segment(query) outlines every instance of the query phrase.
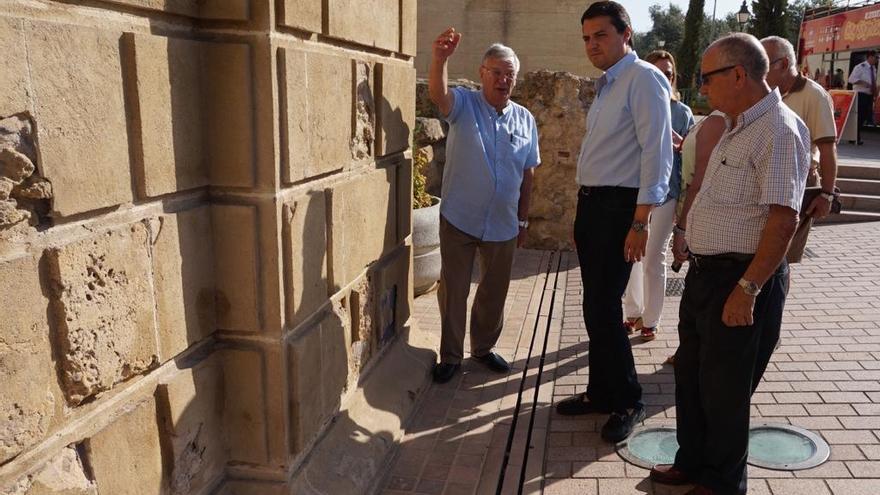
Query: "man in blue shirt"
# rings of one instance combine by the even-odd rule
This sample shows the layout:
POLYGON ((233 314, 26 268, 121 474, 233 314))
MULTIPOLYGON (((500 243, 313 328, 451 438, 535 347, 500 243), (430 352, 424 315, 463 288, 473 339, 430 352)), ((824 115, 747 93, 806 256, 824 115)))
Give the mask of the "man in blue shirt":
POLYGON ((586 393, 569 398, 556 405, 560 414, 612 413, 600 432, 606 441, 617 442, 627 437, 635 424, 644 419, 645 414, 631 348, 623 322, 621 298, 627 285, 632 264, 644 256, 648 235, 649 217, 652 207, 665 201, 673 158, 670 107, 670 86, 664 75, 653 65, 640 60, 631 48, 632 30, 628 14, 622 6, 612 1, 599 1, 590 5, 581 18, 586 54, 593 65, 606 73, 596 82, 596 96, 587 115, 587 132, 583 140, 577 168, 578 202, 574 231, 584 291, 583 310, 590 346, 588 357, 589 381, 586 393))
POLYGON ((468 298, 475 256, 479 251, 480 279, 471 311, 470 333, 472 357, 497 372, 507 373, 510 368, 507 362, 492 350, 502 330, 504 306, 509 285, 515 248, 522 243, 528 223, 529 200, 534 170, 540 164, 536 123, 530 111, 510 100, 519 67, 519 60, 509 47, 493 44, 484 55, 480 69, 481 90, 448 87, 447 60, 455 52, 462 35, 450 27, 433 42, 429 81, 430 97, 450 126, 447 139, 447 159, 443 175, 440 214, 441 277, 438 292, 441 326, 440 361, 433 370, 434 382, 441 383, 449 381, 459 369, 463 354, 468 298))

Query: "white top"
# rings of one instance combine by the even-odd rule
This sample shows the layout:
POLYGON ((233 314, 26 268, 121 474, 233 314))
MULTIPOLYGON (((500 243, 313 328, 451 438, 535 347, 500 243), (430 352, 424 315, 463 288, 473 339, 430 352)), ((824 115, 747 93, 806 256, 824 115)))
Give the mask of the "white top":
POLYGON ((801 120, 784 104, 778 90, 774 90, 740 116, 735 123, 726 117, 727 127, 710 157, 703 184, 688 215, 686 239, 691 252, 701 255, 732 253, 752 254, 756 252, 768 217, 770 205, 781 205, 798 212, 800 208, 810 161, 809 151, 810 147, 809 131, 801 120))
POLYGON ((817 168, 819 157, 818 148, 815 143, 822 139, 837 137, 833 113, 832 101, 830 96, 821 85, 807 78, 801 78, 805 83, 802 88, 794 88, 783 97, 783 102, 802 119, 809 130, 812 141, 811 146, 811 168, 817 168))
POLYGON ((870 86, 869 82, 874 81, 875 87, 877 82, 876 73, 876 69, 865 61, 855 66, 847 81, 852 84, 855 91, 871 95, 873 94, 872 88, 870 86), (860 83, 856 81, 865 81, 865 83, 860 83))

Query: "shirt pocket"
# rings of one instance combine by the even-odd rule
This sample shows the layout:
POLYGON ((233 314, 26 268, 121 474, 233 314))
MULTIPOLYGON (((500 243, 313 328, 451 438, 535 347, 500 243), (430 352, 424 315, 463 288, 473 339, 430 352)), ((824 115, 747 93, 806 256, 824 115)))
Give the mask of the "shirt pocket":
POLYGON ((516 134, 511 134, 510 143, 510 147, 508 150, 508 155, 509 163, 515 168, 522 169, 525 167, 527 158, 530 150, 530 142, 529 138, 516 134))
POLYGON ((744 163, 734 163, 730 160, 724 160, 718 166, 713 177, 711 189, 711 196, 714 202, 718 204, 732 205, 743 204, 745 197, 746 188, 754 184, 749 179, 751 172, 751 167, 744 163))

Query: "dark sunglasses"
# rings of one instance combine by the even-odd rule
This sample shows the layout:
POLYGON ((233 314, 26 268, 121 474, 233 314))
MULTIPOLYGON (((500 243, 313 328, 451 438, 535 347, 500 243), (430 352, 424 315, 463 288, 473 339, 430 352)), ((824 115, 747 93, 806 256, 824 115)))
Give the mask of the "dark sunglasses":
POLYGON ((725 66, 725 67, 710 71, 705 73, 701 73, 699 76, 699 84, 704 85, 709 83, 709 78, 713 75, 721 73, 732 69, 738 66, 740 64, 733 64, 735 65, 725 66))

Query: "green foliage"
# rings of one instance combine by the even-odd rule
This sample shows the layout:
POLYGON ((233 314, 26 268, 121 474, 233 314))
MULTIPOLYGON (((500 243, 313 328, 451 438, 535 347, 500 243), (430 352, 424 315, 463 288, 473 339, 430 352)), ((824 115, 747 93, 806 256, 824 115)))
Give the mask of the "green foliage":
POLYGON ((426 192, 426 178, 423 172, 428 163, 428 154, 422 149, 417 149, 414 145, 413 160, 413 199, 412 208, 415 209, 427 207, 433 205, 433 199, 431 195, 426 192))
POLYGON ((788 4, 787 0, 756 0, 752 2, 752 19, 749 31, 759 39, 768 36, 779 36, 788 38, 789 32, 788 4))
POLYGON ((683 41, 677 51, 677 70, 679 75, 678 86, 684 88, 693 87, 696 69, 699 65, 699 59, 701 55, 701 35, 705 21, 704 8, 705 0, 690 0, 684 23, 683 41))
POLYGON ((663 49, 675 54, 680 47, 684 34, 685 15, 679 6, 671 4, 665 9, 660 5, 655 4, 648 8, 652 21, 652 29, 646 33, 635 33, 633 42, 636 52, 643 57, 651 51, 660 48, 660 42, 663 42, 663 49))

